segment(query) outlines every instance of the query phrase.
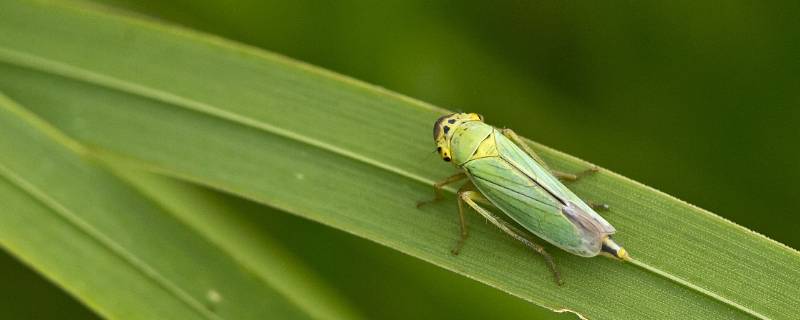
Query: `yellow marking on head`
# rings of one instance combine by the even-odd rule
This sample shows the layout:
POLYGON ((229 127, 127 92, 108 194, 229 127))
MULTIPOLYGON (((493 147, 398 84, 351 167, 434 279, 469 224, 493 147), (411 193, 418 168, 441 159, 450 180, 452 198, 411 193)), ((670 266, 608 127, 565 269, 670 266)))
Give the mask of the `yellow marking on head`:
POLYGON ((452 159, 450 144, 450 139, 455 128, 466 122, 473 121, 483 121, 483 117, 481 115, 474 113, 453 113, 455 114, 446 115, 441 117, 435 122, 433 130, 433 137, 437 146, 437 150, 444 161, 451 161, 452 159))

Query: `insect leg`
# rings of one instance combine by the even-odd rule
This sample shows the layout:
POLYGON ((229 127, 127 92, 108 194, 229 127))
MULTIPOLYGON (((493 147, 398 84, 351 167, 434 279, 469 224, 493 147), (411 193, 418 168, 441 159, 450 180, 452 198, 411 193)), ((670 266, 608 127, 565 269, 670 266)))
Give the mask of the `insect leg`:
MULTIPOLYGON (((559 171, 551 170, 552 174, 560 180, 565 181, 572 182, 577 180, 584 176, 597 172, 599 169, 593 166, 593 167, 577 174, 572 174, 564 173, 559 171)), ((610 206, 604 203, 597 203, 583 199, 585 203, 591 207, 592 209, 605 211, 609 210, 610 206)))
POLYGON ((593 209, 596 210, 606 211, 610 209, 610 207, 608 204, 602 203, 597 203, 590 201, 585 200, 583 201, 593 209))
POLYGON ((599 171, 599 169, 595 165, 590 168, 575 174, 567 173, 555 170, 550 170, 552 174, 560 180, 565 181, 570 181, 568 182, 576 181, 583 177, 590 175, 599 171))
MULTIPOLYGON (((465 217, 463 205, 463 201, 459 197, 458 201, 460 228, 460 237, 455 247, 451 250, 451 254, 458 255, 465 242, 469 235, 468 232, 468 228, 465 217)), ((467 191, 475 191, 474 185, 470 182, 469 181, 458 190, 459 195, 467 191)), ((490 201, 478 193, 480 196, 480 198, 474 198, 474 200, 481 202, 488 205, 493 205, 490 201)))
POLYGON ((543 159, 539 157, 537 153, 532 150, 512 129, 501 129, 502 134, 511 140, 536 161, 546 169, 551 172, 554 176, 563 181, 575 181, 585 176, 599 171, 599 169, 595 166, 581 172, 575 174, 567 173, 551 169, 547 165, 543 159))
POLYGON ((559 285, 563 284, 559 272, 556 267, 552 257, 545 250, 542 246, 534 242, 516 227, 499 218, 492 213, 476 204, 474 200, 480 200, 484 198, 478 191, 463 191, 459 193, 459 208, 463 218, 462 202, 468 205, 485 218, 503 231, 533 250, 542 255, 546 263, 553 273, 557 283, 559 285))
POLYGON ((443 199, 442 188, 447 185, 452 183, 457 182, 467 177, 464 172, 460 172, 447 178, 441 181, 434 184, 433 187, 435 195, 433 199, 425 201, 418 201, 416 207, 419 208, 424 205, 432 203, 439 201, 443 199))
POLYGON ((465 190, 471 189, 471 182, 463 186, 459 189, 458 208, 459 217, 460 225, 460 237, 455 247, 450 251, 454 255, 458 255, 465 242, 468 237, 468 228, 466 222, 463 205, 463 202, 460 197, 461 193, 468 192, 465 190))

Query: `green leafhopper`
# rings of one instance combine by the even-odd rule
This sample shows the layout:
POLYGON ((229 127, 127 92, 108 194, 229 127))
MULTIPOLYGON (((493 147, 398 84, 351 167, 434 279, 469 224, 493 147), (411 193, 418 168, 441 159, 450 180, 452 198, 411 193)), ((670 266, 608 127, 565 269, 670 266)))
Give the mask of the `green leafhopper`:
POLYGON ((553 272, 557 282, 561 284, 560 276, 550 255, 528 235, 533 234, 559 248, 581 257, 593 257, 601 254, 626 261, 631 259, 626 251, 610 238, 617 231, 589 205, 567 188, 559 179, 576 179, 580 176, 553 171, 510 129, 497 129, 483 122, 482 116, 474 113, 456 113, 441 117, 434 124, 433 135, 438 152, 444 161, 451 162, 462 171, 434 185, 435 197, 432 201, 420 202, 419 206, 442 198, 441 189, 446 185, 468 178, 468 182, 458 190, 458 200, 461 225, 461 238, 452 252, 457 255, 468 234, 464 216, 464 204, 469 206, 506 233, 542 255, 553 272), (480 206, 477 202, 495 206, 506 216, 500 217, 480 206), (509 218, 525 229, 523 230, 504 219, 509 218))

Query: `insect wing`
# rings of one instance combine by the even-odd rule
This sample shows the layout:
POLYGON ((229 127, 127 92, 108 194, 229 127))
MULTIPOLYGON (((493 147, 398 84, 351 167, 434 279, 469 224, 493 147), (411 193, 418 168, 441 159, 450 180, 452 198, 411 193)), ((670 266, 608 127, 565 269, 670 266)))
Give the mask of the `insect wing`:
POLYGON ((515 144, 499 132, 495 130, 494 136, 498 151, 500 156, 526 175, 533 179, 541 186, 548 191, 555 197, 559 199, 562 203, 566 203, 567 194, 571 192, 555 177, 542 166, 515 144))
POLYGON ((532 179, 538 185, 559 201, 561 205, 561 212, 577 227, 582 243, 581 250, 593 255, 599 252, 603 237, 616 232, 615 228, 611 225, 564 185, 545 168, 538 163, 523 150, 496 130, 494 136, 499 156, 508 162, 513 167, 532 179))
POLYGON ((532 179, 513 167, 510 163, 499 157, 485 157, 466 162, 464 168, 479 191, 491 202, 513 220, 530 232, 560 248, 584 256, 594 255, 585 249, 581 232, 576 227, 561 211, 563 205, 546 191, 535 183, 532 179))

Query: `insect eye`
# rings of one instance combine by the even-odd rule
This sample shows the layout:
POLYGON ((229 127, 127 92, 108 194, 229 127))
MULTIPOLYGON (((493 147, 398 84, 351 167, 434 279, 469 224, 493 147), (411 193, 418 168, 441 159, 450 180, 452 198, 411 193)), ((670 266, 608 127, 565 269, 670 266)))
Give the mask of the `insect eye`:
POLYGON ((437 147, 437 152, 441 153, 442 149, 441 147, 437 147))

